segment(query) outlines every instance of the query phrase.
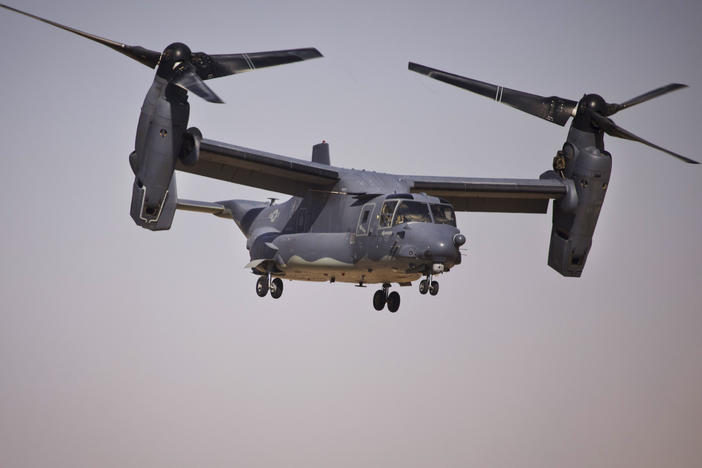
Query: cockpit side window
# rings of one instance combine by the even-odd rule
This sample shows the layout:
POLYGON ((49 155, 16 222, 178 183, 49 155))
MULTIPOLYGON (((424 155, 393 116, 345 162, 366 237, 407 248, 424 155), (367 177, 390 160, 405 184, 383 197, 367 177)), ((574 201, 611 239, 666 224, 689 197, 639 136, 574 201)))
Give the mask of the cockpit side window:
POLYGON ((438 224, 448 224, 456 227, 456 221, 455 214, 453 209, 450 205, 440 204, 432 204, 431 207, 432 214, 434 218, 434 222, 438 224))
POLYGON ((392 223, 392 217, 396 206, 398 202, 396 201, 388 201, 383 204, 381 209, 379 221, 379 228, 384 228, 391 227, 392 223))
POLYGON ((392 226, 410 222, 424 222, 431 223, 431 219, 428 206, 426 203, 417 201, 402 201, 397 208, 392 226))
POLYGON ((370 234, 370 228, 371 214, 375 206, 375 203, 369 203, 364 205, 361 213, 359 219, 357 227, 356 236, 364 236, 370 234))

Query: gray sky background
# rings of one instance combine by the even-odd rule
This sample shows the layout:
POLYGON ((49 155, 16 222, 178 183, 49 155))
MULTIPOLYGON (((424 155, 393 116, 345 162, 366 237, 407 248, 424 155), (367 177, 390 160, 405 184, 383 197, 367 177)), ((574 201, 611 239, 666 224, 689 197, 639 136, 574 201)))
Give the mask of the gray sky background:
MULTIPOLYGON (((152 234, 135 226, 128 215, 132 176, 126 157, 132 150, 139 109, 154 72, 106 48, 32 20, 2 10, 0 24, 3 61, 0 126, 4 150, 0 184, 0 467, 150 466, 287 466, 694 467, 702 458, 702 170, 630 141, 605 140, 615 159, 611 183, 583 278, 563 279, 546 265, 551 215, 460 214, 459 226, 469 239, 464 263, 441 279, 441 293, 434 298, 403 287, 400 313, 375 312, 370 304, 374 288, 289 282, 282 301, 256 297, 243 237, 233 224, 208 215, 178 213, 171 231, 152 234)), ((315 142, 328 140, 334 165, 406 173, 499 177, 539 177, 563 142, 568 130, 406 70, 409 60, 529 92, 575 99, 594 91, 617 103, 672 81, 691 87, 617 114, 618 125, 691 158, 701 159, 699 110, 702 103, 702 4, 696 1, 370 2, 14 1, 14 6, 105 37, 158 50, 177 40, 212 54, 316 46, 326 58, 212 81, 211 86, 227 103, 218 107, 191 96, 191 122, 210 138, 307 159, 315 142)), ((266 199, 271 193, 179 174, 179 195, 204 200, 236 198, 266 199)))

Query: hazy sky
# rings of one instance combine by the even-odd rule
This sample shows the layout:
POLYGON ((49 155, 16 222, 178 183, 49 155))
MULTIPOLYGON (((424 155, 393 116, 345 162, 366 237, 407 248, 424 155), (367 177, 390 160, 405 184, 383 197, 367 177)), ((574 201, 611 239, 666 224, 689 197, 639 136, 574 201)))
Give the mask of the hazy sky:
MULTIPOLYGON (((370 306, 374 287, 288 282, 282 300, 256 297, 243 237, 233 223, 207 215, 178 212, 171 231, 155 233, 136 227, 129 216, 132 176, 128 163, 141 102, 154 74, 150 69, 96 44, 7 11, 0 11, 0 40, 3 55, 0 126, 4 150, 0 184, 0 466, 7 467, 456 466, 525 467, 694 467, 702 458, 702 170, 635 143, 607 138, 614 160, 611 182, 583 278, 565 279, 546 266, 551 215, 459 214, 459 227, 469 240, 463 264, 441 278, 441 293, 434 298, 403 287, 400 313, 377 312, 370 306)), ((691 87, 617 114, 616 123, 660 145, 701 161, 699 108, 702 103, 702 5, 699 1, 369 2, 13 1, 14 6, 105 37, 158 50, 176 40, 212 54, 316 46, 326 58, 215 80, 209 84, 227 104, 213 105, 191 96, 191 121, 206 137, 286 155, 309 159, 312 145, 326 138, 334 165, 403 173, 497 177, 539 177, 563 142, 568 130, 406 70, 408 60, 529 92, 575 99, 591 91, 617 103, 672 81, 691 87)), ((179 195, 202 200, 241 198, 265 200, 271 193, 179 173, 179 195)))

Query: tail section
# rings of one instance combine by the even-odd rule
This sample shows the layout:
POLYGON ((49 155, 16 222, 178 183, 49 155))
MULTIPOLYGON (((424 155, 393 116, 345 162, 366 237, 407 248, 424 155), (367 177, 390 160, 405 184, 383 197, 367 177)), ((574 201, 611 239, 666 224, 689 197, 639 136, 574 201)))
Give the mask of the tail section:
POLYGON ((220 217, 233 219, 244 235, 248 237, 250 232, 251 225, 256 218, 270 203, 247 200, 232 200, 216 202, 216 203, 191 200, 181 199, 177 201, 176 208, 180 210, 207 213, 220 217))

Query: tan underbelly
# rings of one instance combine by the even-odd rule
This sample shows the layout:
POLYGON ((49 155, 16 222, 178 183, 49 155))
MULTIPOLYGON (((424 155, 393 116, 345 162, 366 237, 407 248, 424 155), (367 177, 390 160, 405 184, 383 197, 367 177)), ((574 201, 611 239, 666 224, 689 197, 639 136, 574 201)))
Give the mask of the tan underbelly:
POLYGON ((378 261, 362 260, 354 264, 345 263, 329 258, 324 258, 313 261, 307 261, 294 255, 286 265, 279 266, 284 273, 281 277, 287 279, 294 280, 327 282, 328 281, 358 283, 395 283, 415 281, 421 277, 421 273, 406 273, 407 265, 401 264, 388 259, 378 261))

